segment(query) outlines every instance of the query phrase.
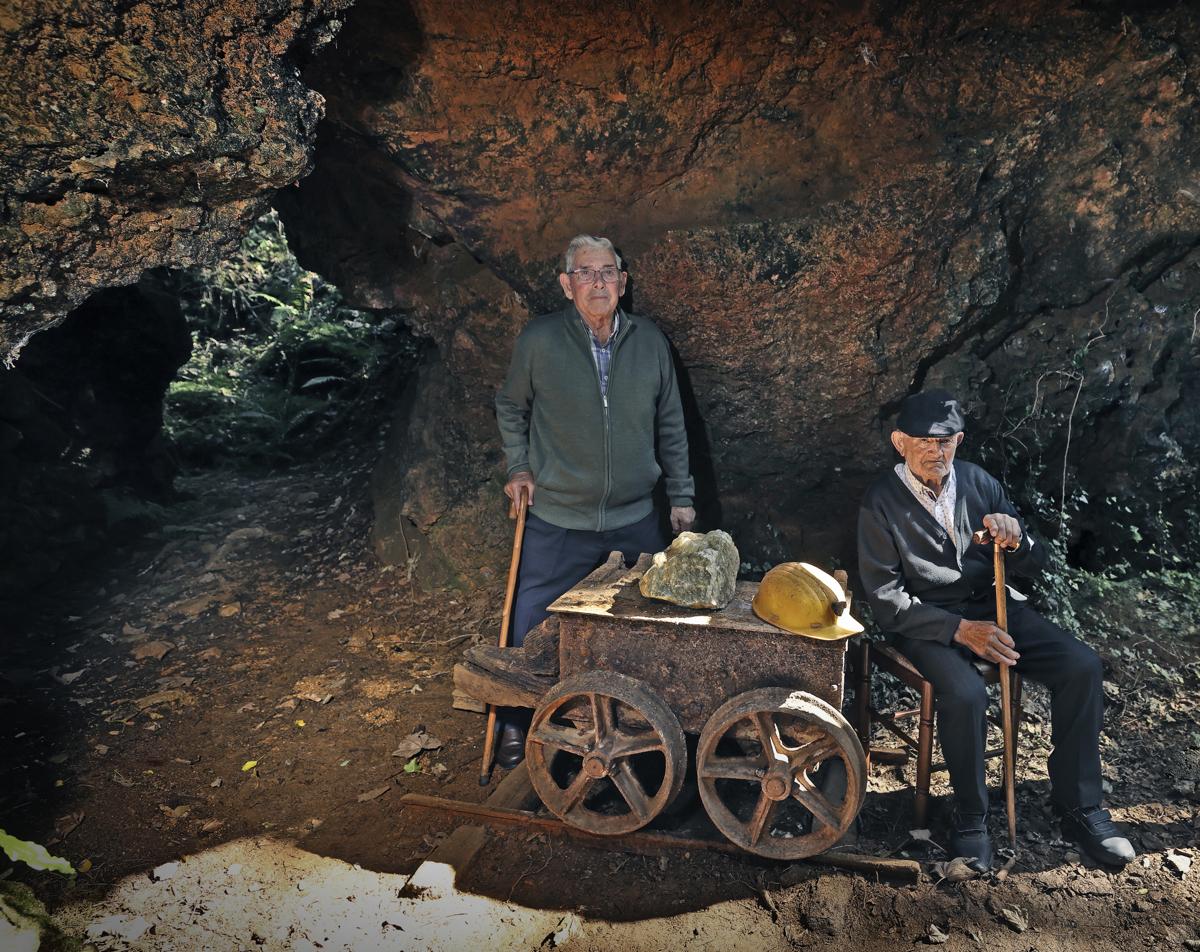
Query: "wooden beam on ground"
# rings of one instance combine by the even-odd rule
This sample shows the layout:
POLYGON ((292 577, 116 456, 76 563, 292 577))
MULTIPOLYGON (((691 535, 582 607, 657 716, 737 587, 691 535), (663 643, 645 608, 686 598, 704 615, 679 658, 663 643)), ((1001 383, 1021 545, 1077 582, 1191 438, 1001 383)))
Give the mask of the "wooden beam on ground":
POLYGON ((487 805, 503 809, 524 810, 533 806, 540 802, 530 780, 527 764, 523 761, 507 775, 495 788, 485 801, 487 805))
POLYGON ((455 881, 474 860, 486 841, 486 831, 482 826, 469 825, 458 828, 434 848, 411 875, 400 891, 400 896, 416 896, 431 890, 442 891, 449 883, 441 867, 452 868, 455 881))
MULTIPOLYGON (((589 845, 610 849, 623 849, 646 853, 685 850, 713 850, 745 857, 753 856, 728 840, 704 839, 644 830, 618 836, 600 836, 570 826, 555 818, 541 816, 528 810, 495 805, 491 797, 484 805, 416 794, 406 794, 401 799, 402 805, 474 817, 493 824, 524 826, 570 836, 589 845)), ((810 857, 804 861, 915 882, 919 879, 920 865, 916 861, 874 857, 838 852, 829 852, 810 857)))

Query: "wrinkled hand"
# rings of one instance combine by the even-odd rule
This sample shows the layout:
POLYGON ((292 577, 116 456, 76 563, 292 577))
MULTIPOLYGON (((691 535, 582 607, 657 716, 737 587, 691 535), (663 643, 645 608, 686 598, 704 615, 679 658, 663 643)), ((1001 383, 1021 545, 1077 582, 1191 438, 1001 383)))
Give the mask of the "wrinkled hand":
POLYGON ((1007 633, 990 622, 962 619, 953 637, 954 642, 964 645, 980 657, 994 663, 1010 665, 1019 660, 1020 655, 1015 650, 1015 642, 1007 633))
POLYGON ((535 486, 533 477, 530 472, 524 471, 513 475, 504 488, 504 492, 511 502, 509 514, 510 518, 515 518, 517 511, 517 502, 522 492, 526 495, 528 507, 533 507, 534 492, 535 486))
POLYGON ((982 522, 994 540, 999 541, 1003 548, 1014 550, 1019 547, 1022 537, 1020 525, 1017 519, 1010 515, 1003 513, 992 513, 984 516, 982 522))
POLYGON ((670 521, 672 532, 678 534, 682 532, 691 530, 695 522, 696 516, 695 508, 688 506, 686 507, 672 507, 670 511, 670 521))

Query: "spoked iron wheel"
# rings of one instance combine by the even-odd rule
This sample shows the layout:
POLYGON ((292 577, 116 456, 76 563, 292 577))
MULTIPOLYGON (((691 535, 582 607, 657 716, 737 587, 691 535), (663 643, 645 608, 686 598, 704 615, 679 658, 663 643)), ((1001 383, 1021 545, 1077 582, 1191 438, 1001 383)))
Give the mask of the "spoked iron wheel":
POLYGON ((687 754, 684 734, 672 710, 640 681, 615 672, 593 670, 563 680, 546 695, 533 717, 526 743, 526 757, 531 781, 542 802, 556 815, 573 826, 595 834, 616 835, 639 829, 661 813, 677 795, 686 773, 687 754))
POLYGON ((782 688, 767 688, 748 691, 729 700, 711 716, 702 731, 697 751, 697 779, 704 806, 715 825, 734 843, 751 852, 777 859, 797 859, 817 854, 840 840, 857 815, 865 794, 865 758, 860 742, 847 721, 832 706, 806 693, 782 688))

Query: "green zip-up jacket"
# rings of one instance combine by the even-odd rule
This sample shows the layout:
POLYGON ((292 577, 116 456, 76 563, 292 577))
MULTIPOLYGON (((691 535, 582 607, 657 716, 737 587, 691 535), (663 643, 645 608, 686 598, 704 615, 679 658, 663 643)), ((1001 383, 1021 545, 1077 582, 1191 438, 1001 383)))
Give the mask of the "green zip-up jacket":
POLYGON ((694 493, 683 413, 669 345, 661 331, 649 320, 622 312, 611 358, 607 398, 603 397, 587 329, 574 306, 530 321, 516 339, 507 377, 495 400, 509 477, 526 470, 533 475, 536 487, 533 510, 539 518, 560 528, 602 531, 625 527, 647 516, 653 507, 652 491, 662 475, 671 506, 691 506, 694 493))

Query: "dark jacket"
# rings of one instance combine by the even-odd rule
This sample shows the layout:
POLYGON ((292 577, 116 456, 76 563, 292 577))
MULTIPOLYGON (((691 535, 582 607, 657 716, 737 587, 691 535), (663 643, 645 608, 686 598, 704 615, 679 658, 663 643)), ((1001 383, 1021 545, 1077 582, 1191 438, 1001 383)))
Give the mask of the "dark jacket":
POLYGON ((543 520, 561 528, 601 531, 620 528, 646 517, 652 509, 652 492, 662 474, 671 506, 691 506, 695 487, 689 472, 688 444, 673 362, 667 340, 651 320, 623 313, 612 350, 607 398, 603 398, 587 329, 574 307, 533 319, 522 331, 515 342, 508 374, 495 403, 509 474, 531 471, 536 485, 533 511, 543 520))
MULTIPOLYGON (((996 512, 1011 514, 1021 523, 1022 541, 1018 549, 1007 555, 1006 572, 1032 577, 1045 566, 1046 548, 1031 537, 999 482, 977 465, 957 460, 953 464, 957 479, 955 519, 956 535, 954 540, 891 469, 874 482, 863 499, 858 522, 858 549, 860 577, 880 629, 915 639, 935 640, 950 645, 966 604, 993 598, 992 546, 971 543, 971 534, 983 526, 982 516, 996 512)), ((1024 596, 1010 588, 1009 596, 1024 601, 1024 596)))

